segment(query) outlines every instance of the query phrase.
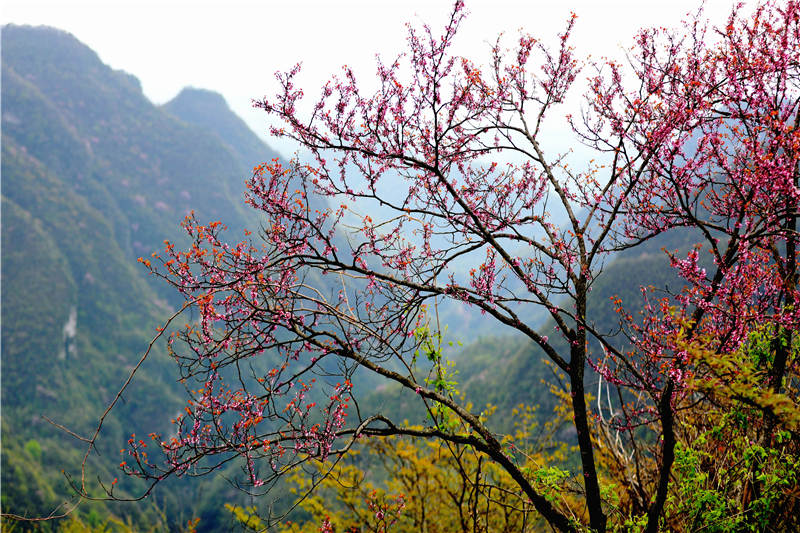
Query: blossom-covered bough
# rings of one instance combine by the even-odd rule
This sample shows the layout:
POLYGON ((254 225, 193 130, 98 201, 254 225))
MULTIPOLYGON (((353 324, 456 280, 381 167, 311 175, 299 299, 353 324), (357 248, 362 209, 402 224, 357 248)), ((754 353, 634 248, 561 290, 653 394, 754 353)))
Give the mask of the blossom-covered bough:
POLYGON ((156 483, 171 475, 206 473, 240 457, 252 491, 259 492, 302 463, 336 458, 360 438, 407 434, 470 446, 507 471, 519 487, 520 498, 557 530, 607 530, 611 511, 645 518, 646 531, 657 531, 667 498, 682 407, 701 400, 687 383, 705 371, 689 354, 700 341, 707 353, 735 352, 758 325, 773 324, 778 333, 766 380, 777 395, 795 361, 792 351, 798 322, 797 265, 798 159, 800 152, 800 6, 795 2, 765 2, 751 11, 735 7, 725 26, 712 29, 695 16, 682 30, 643 30, 624 63, 595 64, 579 119, 568 116, 577 141, 595 151, 595 159, 575 169, 568 164, 570 146, 555 154, 544 151, 549 117, 557 115, 582 67, 569 44, 574 16, 552 50, 525 34, 507 50, 499 39, 485 68, 450 51, 466 11, 458 0, 442 33, 409 27, 407 52, 388 63, 378 61, 377 88, 366 95, 349 68, 325 85, 315 103, 302 112, 304 91, 294 85, 299 66, 279 76, 282 91, 255 104, 284 123, 272 133, 293 139, 309 154, 304 159, 260 164, 248 183, 247 203, 265 214, 262 231, 239 244, 226 244, 220 223, 202 224, 190 216, 184 224, 193 246, 181 251, 171 244, 147 267, 178 289, 199 313, 170 343, 192 397, 172 436, 151 435, 168 460, 157 465, 143 453, 145 442, 131 439, 125 471, 156 483), (544 495, 481 414, 462 402, 449 385, 432 311, 444 299, 481 310, 486 319, 527 336, 567 377, 580 464, 583 506, 575 511, 544 495), (645 289, 642 313, 631 312, 637 302, 616 302, 628 341, 599 332, 587 310, 591 285, 614 254, 678 227, 694 232, 698 246, 685 256, 670 250, 670 260, 687 284, 680 293, 661 296, 645 289), (432 413, 429 428, 414 428, 358 406, 358 382, 376 377, 398 384, 432 413), (601 378, 600 393, 614 387, 614 407, 591 411, 585 373, 589 364, 601 378), (617 476, 627 494, 624 511, 603 500, 602 477, 617 476), (558 331, 549 338, 524 321, 532 309, 544 309, 558 331), (550 214, 564 212, 565 224, 555 225, 550 214), (331 208, 319 208, 319 197, 326 198, 331 208), (643 428, 662 438, 643 437, 643 428))

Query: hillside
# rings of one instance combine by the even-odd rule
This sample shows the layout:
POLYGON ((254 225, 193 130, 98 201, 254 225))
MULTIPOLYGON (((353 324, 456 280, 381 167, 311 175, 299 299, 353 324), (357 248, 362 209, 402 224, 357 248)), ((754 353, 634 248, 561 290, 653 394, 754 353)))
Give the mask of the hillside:
MULTIPOLYGON (((189 89, 161 108, 145 98, 137 78, 104 65, 95 53, 69 34, 52 28, 7 26, 2 31, 2 402, 3 406, 2 511, 30 515, 46 514, 71 496, 60 470, 76 476, 84 445, 44 421, 43 415, 86 436, 155 333, 155 327, 169 316, 178 302, 172 290, 146 274, 135 259, 162 249, 164 239, 181 241, 179 222, 193 209, 200 220, 225 220, 231 240, 242 238, 244 228, 258 229, 261 219, 242 202, 243 184, 255 164, 277 156, 228 107, 221 95, 189 89)), ((170 412, 177 412, 184 400, 171 360, 160 345, 106 423, 88 478, 109 482, 118 475, 119 450, 131 434, 166 429, 170 412)), ((203 507, 220 510, 221 502, 192 501, 203 491, 185 483, 155 493, 155 505, 96 504, 82 509, 96 521, 111 513, 149 524, 159 523, 159 509, 167 511, 168 521, 184 520, 203 507)), ((142 486, 120 479, 119 489, 133 494, 142 486)), ((219 496, 237 498, 237 491, 222 487, 219 496)), ((205 524, 211 526, 216 518, 207 514, 205 524)))

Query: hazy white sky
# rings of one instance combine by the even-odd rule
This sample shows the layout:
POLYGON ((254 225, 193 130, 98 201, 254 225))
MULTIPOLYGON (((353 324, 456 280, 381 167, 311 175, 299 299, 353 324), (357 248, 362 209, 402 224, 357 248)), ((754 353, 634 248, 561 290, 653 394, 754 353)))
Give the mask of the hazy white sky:
MULTIPOLYGON (((259 134, 266 135, 267 125, 263 112, 251 109, 251 99, 275 93, 274 73, 302 60, 306 92, 316 96, 318 87, 345 62, 364 78, 373 74, 375 52, 389 58, 401 51, 405 43, 405 22, 429 22, 435 29, 442 27, 452 6, 452 1, 338 0, 216 0, 3 0, 0 15, 2 23, 49 25, 69 31, 99 54, 101 59, 114 68, 126 71, 140 78, 145 94, 156 103, 165 103, 188 85, 222 92, 231 107, 259 134)), ((479 62, 488 57, 488 46, 502 30, 512 37, 521 29, 551 43, 572 10, 578 15, 574 42, 577 53, 621 58, 622 46, 628 46, 635 31, 642 26, 677 26, 688 11, 697 9, 700 0, 632 1, 466 0, 470 15, 458 36, 457 51, 479 62)), ((735 0, 706 0, 706 14, 721 25, 735 0)), ((267 141, 286 154, 294 149, 275 141, 267 141)))

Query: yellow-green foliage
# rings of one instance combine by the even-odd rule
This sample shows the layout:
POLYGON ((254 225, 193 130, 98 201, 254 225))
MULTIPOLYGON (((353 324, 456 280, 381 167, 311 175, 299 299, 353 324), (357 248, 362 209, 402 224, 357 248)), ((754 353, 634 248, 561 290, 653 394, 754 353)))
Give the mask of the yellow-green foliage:
MULTIPOLYGON (((686 347, 687 351, 693 358, 692 362, 697 369, 697 376, 691 382, 689 386, 700 393, 712 394, 717 398, 740 402, 754 407, 775 418, 784 428, 796 431, 800 428, 799 380, 797 375, 790 372, 784 379, 784 386, 780 392, 774 392, 767 384, 768 367, 771 362, 775 343, 784 341, 774 326, 764 326, 750 335, 748 340, 741 349, 730 354, 720 354, 706 349, 698 342, 686 347)), ((795 345, 792 349, 793 354, 790 360, 796 360, 799 346, 795 345)))
MULTIPOLYGON (((362 440, 359 451, 351 451, 338 462, 319 464, 312 472, 297 472, 291 479, 299 507, 309 518, 301 522, 284 521, 277 530, 283 533, 311 533, 330 527, 332 531, 416 532, 441 533, 456 531, 522 532, 539 530, 543 525, 533 507, 507 472, 472 447, 435 440, 422 440, 406 437, 374 438, 362 440)), ((558 467, 566 457, 567 446, 552 437, 560 425, 557 420, 540 428, 535 421, 535 409, 521 406, 513 412, 518 421, 515 433, 503 440, 508 454, 523 465, 523 470, 537 489, 555 504, 564 509, 580 509, 569 495, 577 485, 570 472, 558 467)), ((268 526, 257 514, 257 509, 225 505, 239 523, 254 532, 268 526)))
POLYGON ((772 326, 765 326, 753 332, 739 350, 730 354, 714 354, 697 342, 685 348, 694 362, 695 375, 689 384, 691 405, 682 412, 671 490, 665 511, 664 526, 676 530, 714 532, 745 531, 787 531, 800 529, 800 445, 796 432, 800 424, 800 406, 798 402, 798 375, 792 363, 800 353, 796 341, 792 347, 787 373, 779 392, 775 392, 769 373, 777 344, 789 336, 772 326))

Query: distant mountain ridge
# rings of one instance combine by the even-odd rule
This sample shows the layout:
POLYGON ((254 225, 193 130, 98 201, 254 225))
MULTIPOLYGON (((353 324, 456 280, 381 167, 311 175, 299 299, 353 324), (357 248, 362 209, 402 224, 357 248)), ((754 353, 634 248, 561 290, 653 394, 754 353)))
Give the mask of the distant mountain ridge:
POLYGON ((226 146, 236 154, 238 160, 256 162, 267 161, 277 154, 268 149, 265 151, 266 146, 250 129, 243 120, 232 112, 223 96, 218 93, 208 90, 189 87, 182 90, 175 98, 163 105, 163 109, 186 122, 200 127, 209 132, 213 132, 224 142, 226 146))

